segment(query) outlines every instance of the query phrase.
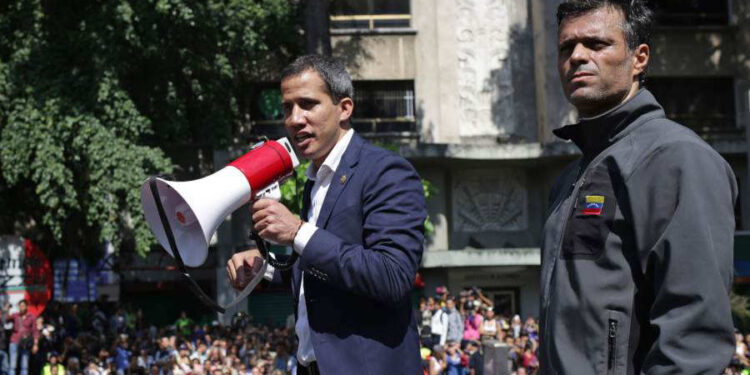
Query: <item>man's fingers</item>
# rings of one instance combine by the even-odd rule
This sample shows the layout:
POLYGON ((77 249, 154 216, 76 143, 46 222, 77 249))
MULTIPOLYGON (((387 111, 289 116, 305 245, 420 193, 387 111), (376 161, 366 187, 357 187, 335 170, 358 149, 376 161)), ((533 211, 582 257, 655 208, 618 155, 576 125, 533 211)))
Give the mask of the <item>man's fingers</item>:
POLYGON ((257 200, 252 204, 252 211, 255 212, 262 210, 278 202, 275 202, 277 201, 270 199, 266 198, 262 198, 257 200))
POLYGON ((252 216, 252 221, 255 223, 257 223, 270 214, 265 210, 261 210, 259 211, 253 211, 252 216))
POLYGON ((229 279, 231 284, 235 283, 234 282, 234 275, 233 275, 231 267, 228 262, 226 269, 227 275, 229 279))

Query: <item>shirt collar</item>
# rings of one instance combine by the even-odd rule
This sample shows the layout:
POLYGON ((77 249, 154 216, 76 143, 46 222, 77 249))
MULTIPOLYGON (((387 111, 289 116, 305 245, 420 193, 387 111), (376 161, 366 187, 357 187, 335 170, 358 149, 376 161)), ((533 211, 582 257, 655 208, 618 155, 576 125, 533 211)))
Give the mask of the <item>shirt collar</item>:
POLYGON ((354 134, 354 130, 350 128, 346 132, 342 138, 336 143, 322 164, 321 167, 316 170, 314 162, 311 162, 306 171, 306 177, 310 180, 315 181, 318 177, 319 172, 326 169, 335 172, 339 165, 344 153, 348 146, 354 134))
POLYGON ((588 118, 581 118, 578 123, 553 130, 554 135, 566 140, 572 140, 582 151, 584 155, 594 156, 623 137, 639 125, 654 117, 664 117, 664 111, 651 93, 646 89, 640 89, 634 97, 616 107, 597 116, 588 118))

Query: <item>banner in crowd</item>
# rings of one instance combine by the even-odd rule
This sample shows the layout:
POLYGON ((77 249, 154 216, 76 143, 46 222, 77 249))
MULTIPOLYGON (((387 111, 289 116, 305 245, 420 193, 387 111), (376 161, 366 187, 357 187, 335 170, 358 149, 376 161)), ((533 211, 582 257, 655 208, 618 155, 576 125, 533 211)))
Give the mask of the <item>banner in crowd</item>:
POLYGON ((35 244, 28 239, 16 236, 0 236, 0 306, 9 303, 15 308, 19 301, 26 299, 29 303, 29 311, 36 315, 41 314, 52 297, 53 279, 52 268, 48 259, 42 250, 35 244))
POLYGON ((99 296, 99 292, 100 286, 110 285, 115 282, 110 272, 102 271, 101 261, 95 266, 89 266, 84 262, 77 259, 61 259, 54 262, 54 297, 55 301, 68 302, 96 301, 99 296))

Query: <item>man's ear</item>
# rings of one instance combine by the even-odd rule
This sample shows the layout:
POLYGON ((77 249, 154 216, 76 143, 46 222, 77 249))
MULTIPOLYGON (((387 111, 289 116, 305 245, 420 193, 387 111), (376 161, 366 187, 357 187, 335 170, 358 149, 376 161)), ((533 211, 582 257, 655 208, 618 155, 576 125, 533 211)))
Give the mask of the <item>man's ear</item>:
POLYGON ((650 58, 650 47, 646 44, 640 44, 633 52, 633 57, 632 55, 633 63, 633 76, 637 77, 646 71, 650 58))
POLYGON ((354 104, 352 99, 348 97, 343 97, 339 102, 339 107, 341 111, 339 122, 347 122, 350 118, 353 112, 354 104))

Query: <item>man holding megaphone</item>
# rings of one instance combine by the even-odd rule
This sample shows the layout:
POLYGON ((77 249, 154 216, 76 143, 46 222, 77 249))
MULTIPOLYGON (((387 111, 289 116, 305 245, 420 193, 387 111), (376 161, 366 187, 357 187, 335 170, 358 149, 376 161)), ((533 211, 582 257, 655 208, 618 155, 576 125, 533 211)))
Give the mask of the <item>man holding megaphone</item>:
MULTIPOLYGON (((405 159, 367 143, 351 129, 350 120, 354 106, 351 78, 340 61, 325 56, 309 55, 299 58, 283 70, 281 78, 282 102, 285 128, 298 155, 312 161, 308 169, 301 218, 293 214, 282 204, 273 199, 257 199, 251 207, 255 231, 265 240, 293 247, 299 259, 285 279, 290 280, 295 301, 296 331, 299 341, 297 354, 299 374, 351 374, 363 371, 369 374, 415 374, 420 372, 419 341, 410 295, 422 254, 426 206, 419 176, 405 159)), ((242 289, 253 277, 252 265, 260 264, 261 255, 255 248, 234 255, 227 263, 228 276, 235 288, 242 289)), ((275 279, 282 279, 276 270, 275 279)))

